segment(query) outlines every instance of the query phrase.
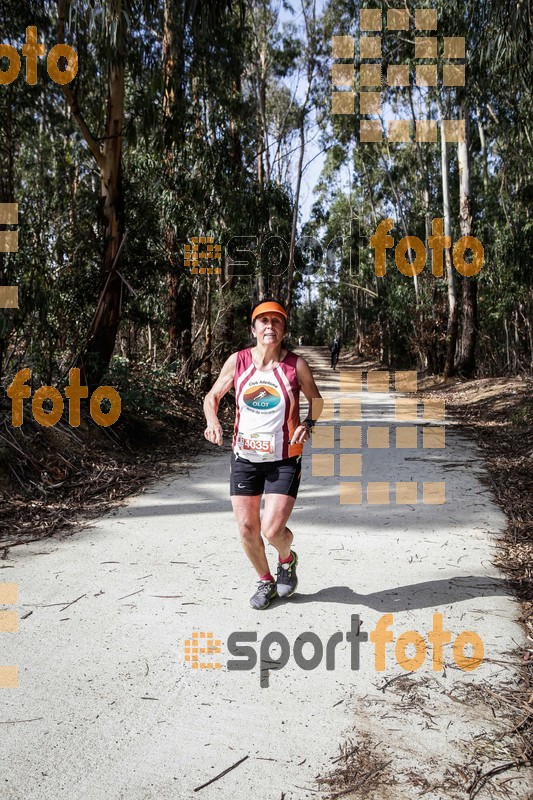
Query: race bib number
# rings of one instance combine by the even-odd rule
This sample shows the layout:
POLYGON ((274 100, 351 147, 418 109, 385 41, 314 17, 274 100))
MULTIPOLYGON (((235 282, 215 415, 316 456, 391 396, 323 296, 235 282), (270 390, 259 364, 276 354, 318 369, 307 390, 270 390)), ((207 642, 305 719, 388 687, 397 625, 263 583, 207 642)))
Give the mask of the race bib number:
POLYGON ((254 433, 248 436, 238 433, 236 441, 236 447, 239 455, 252 461, 266 461, 275 459, 275 433, 254 433))

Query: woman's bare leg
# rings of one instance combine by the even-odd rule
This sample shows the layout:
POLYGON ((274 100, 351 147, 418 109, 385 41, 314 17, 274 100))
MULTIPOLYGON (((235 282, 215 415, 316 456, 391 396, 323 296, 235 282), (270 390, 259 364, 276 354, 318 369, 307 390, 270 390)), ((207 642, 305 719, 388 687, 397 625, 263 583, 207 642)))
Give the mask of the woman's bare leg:
POLYGON ((240 495, 232 495, 231 499, 233 510, 238 524, 242 545, 258 576, 264 575, 270 572, 263 540, 261 534, 261 524, 260 515, 261 495, 248 496, 240 495))

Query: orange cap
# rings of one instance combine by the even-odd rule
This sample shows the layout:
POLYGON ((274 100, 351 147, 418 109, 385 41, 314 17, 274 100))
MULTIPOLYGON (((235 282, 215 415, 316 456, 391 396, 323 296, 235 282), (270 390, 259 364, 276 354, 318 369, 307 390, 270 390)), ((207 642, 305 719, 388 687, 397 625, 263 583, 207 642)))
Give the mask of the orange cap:
POLYGON ((287 320, 287 313, 279 303, 275 302, 264 302, 257 306, 254 310, 252 316, 252 323, 258 315, 263 313, 270 312, 275 312, 281 314, 287 320))

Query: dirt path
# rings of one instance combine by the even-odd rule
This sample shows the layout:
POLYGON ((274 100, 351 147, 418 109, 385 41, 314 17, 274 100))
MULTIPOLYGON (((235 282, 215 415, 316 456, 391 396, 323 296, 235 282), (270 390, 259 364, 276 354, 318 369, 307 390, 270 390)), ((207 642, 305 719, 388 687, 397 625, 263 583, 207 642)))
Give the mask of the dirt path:
POLYGON ((341 451, 339 414, 333 423, 334 447, 316 452, 335 456, 335 477, 312 476, 310 448, 306 451, 302 485, 292 520, 300 566, 299 593, 261 613, 248 607, 254 579, 239 543, 228 497, 229 441, 220 450, 208 445, 188 473, 166 480, 92 526, 60 542, 49 540, 13 549, 2 564, 1 581, 18 583, 19 632, 3 635, 2 663, 19 667, 19 688, 2 690, 3 796, 10 800, 133 800, 177 798, 294 800, 328 795, 327 785, 314 782, 346 764, 359 776, 349 797, 387 798, 506 798, 527 800, 533 788, 531 774, 509 768, 484 784, 481 774, 519 758, 507 733, 512 725, 502 697, 517 681, 516 647, 524 643, 517 602, 509 596, 503 576, 491 565, 496 538, 506 520, 479 479, 483 470, 478 450, 447 422, 439 424, 420 418, 409 426, 446 428, 446 448, 423 449, 420 429, 417 449, 395 449, 392 429, 389 448, 366 448, 368 428, 395 428, 393 393, 339 394, 339 374, 328 369, 324 349, 300 348, 313 366, 325 397, 362 400, 362 449, 341 451), (431 645, 419 669, 402 669, 395 657, 399 635, 416 630, 425 641, 438 613, 453 642, 466 629, 484 642, 484 662, 472 672, 458 668, 459 648, 444 644, 444 668, 433 671, 431 645), (385 645, 385 670, 376 672, 374 642, 361 640, 359 649, 345 637, 360 616, 361 634, 370 634, 389 613, 394 642, 385 645), (193 669, 184 660, 185 641, 195 632, 212 632, 221 644, 221 654, 199 657, 222 668, 193 669), (339 453, 362 455, 362 477, 339 478, 339 453), (255 665, 228 652, 228 638, 238 631, 258 658, 255 665), (391 483, 390 504, 368 504, 367 483, 391 483), (362 482, 362 504, 341 504, 339 483, 362 482), (395 482, 417 483, 418 503, 396 504, 395 482), (445 484, 445 504, 423 504, 422 483, 445 484), (285 666, 274 670, 280 647, 265 651, 269 635, 289 648, 285 666), (350 759, 334 762, 346 737, 353 743, 350 759), (297 666, 320 651, 324 655, 313 670, 297 666), (237 763, 235 768, 195 794, 194 790, 237 763), (309 642, 298 648, 297 638, 308 631, 309 642), (326 669, 327 653, 335 656, 334 669, 326 669), (228 669, 230 660, 239 661, 240 669, 228 669))

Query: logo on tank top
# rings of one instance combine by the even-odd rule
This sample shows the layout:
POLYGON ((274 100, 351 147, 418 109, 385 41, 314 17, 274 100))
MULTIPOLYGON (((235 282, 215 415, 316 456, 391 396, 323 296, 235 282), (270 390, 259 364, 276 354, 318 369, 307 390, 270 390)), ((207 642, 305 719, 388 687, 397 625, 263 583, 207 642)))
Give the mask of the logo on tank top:
POLYGON ((261 384, 257 385, 251 386, 246 389, 243 395, 244 403, 250 408, 257 410, 270 410, 276 407, 280 402, 281 398, 279 393, 274 387, 261 384))

